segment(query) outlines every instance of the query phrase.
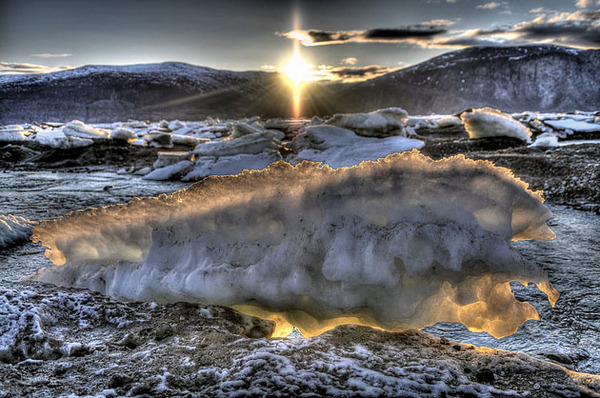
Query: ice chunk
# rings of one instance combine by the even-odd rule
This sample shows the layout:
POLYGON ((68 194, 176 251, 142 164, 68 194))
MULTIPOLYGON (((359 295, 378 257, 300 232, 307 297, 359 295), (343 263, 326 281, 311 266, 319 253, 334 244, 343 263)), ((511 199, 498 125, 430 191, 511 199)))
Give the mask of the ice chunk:
POLYGON ((105 139, 109 138, 109 134, 106 130, 97 129, 87 125, 80 121, 75 120, 66 124, 63 128, 63 133, 67 136, 72 136, 80 138, 89 139, 105 139))
POLYGON ((0 142, 26 141, 27 137, 27 132, 22 130, 23 129, 14 129, 6 128, 4 129, 0 129, 0 142))
POLYGON ((351 130, 360 135, 372 137, 386 137, 392 135, 400 135, 405 136, 404 126, 408 116, 407 112, 399 108, 387 108, 368 113, 360 113, 336 114, 325 122, 327 124, 336 126, 351 130))
POLYGON ((54 148, 68 149, 72 148, 83 147, 88 146, 93 144, 93 140, 89 139, 80 138, 76 136, 66 136, 62 131, 56 130, 45 130, 37 132, 34 140, 40 144, 54 148))
POLYGON ((530 145, 530 147, 545 148, 550 148, 559 147, 558 138, 555 134, 550 133, 545 133, 538 136, 533 144, 530 145))
POLYGON ((191 147, 195 147, 199 144, 210 142, 210 140, 206 138, 202 138, 188 135, 171 134, 171 139, 173 144, 186 146, 191 147))
POLYGON ((156 130, 151 130, 143 136, 149 146, 160 148, 173 148, 173 139, 171 134, 156 130))
POLYGON ((281 160, 281 156, 276 152, 263 152, 258 154, 242 154, 230 156, 223 156, 218 158, 214 157, 202 157, 197 160, 193 169, 183 179, 183 181, 197 181, 211 175, 226 175, 237 174, 245 170, 260 170, 265 168, 270 164, 276 161, 281 160))
POLYGON ((182 122, 178 120, 173 120, 167 124, 167 128, 172 131, 174 131, 182 128, 186 126, 185 123, 182 122))
POLYGON ((361 137, 357 135, 352 131, 333 126, 311 126, 306 128, 306 131, 295 138, 292 144, 298 152, 297 160, 308 160, 325 163, 334 168, 339 167, 356 165, 365 160, 376 160, 393 153, 408 151, 415 148, 420 150, 424 145, 423 141, 396 136, 381 139, 361 137))
POLYGON ((164 180, 179 179, 183 175, 187 174, 193 167, 194 163, 188 160, 184 160, 177 163, 160 168, 148 173, 149 174, 144 175, 143 179, 148 180, 164 180))
POLYGON ((189 152, 181 151, 170 151, 166 152, 157 152, 157 160, 153 164, 154 169, 157 169, 177 163, 184 160, 194 160, 194 155, 189 152))
POLYGON ((110 132, 110 138, 113 139, 121 140, 125 140, 125 141, 133 139, 137 139, 137 134, 132 130, 128 128, 124 127, 117 127, 110 132))
POLYGON ((578 121, 570 119, 565 119, 561 120, 549 120, 544 122, 548 125, 554 129, 561 130, 571 130, 575 132, 581 133, 600 132, 600 124, 589 123, 582 121, 578 121))
POLYGON ((9 247, 26 240, 30 237, 32 232, 31 228, 35 223, 25 218, 8 214, 9 215, 0 214, 0 248, 9 247))
POLYGON ((341 324, 353 323, 393 330, 421 327, 441 321, 461 322, 474 331, 486 331, 498 337, 512 333, 526 320, 539 318, 535 307, 514 298, 509 281, 534 282, 555 302, 557 295, 542 269, 528 261, 510 247, 510 239, 551 239, 555 236, 545 223, 552 214, 544 205, 540 192, 533 192, 507 169, 495 167, 491 162, 470 160, 461 155, 435 162, 414 150, 355 167, 335 169, 306 161, 296 166, 280 161, 261 171, 247 171, 238 175, 211 177, 169 196, 136 199, 126 204, 74 212, 57 220, 45 221, 34 228, 33 239, 48 248, 45 255, 57 265, 45 268, 28 279, 91 289, 121 298, 152 301, 195 301, 232 306, 246 313, 277 322, 276 335, 286 335, 294 325, 309 337, 341 324))
POLYGON ((239 138, 231 139, 203 144, 198 145, 192 153, 203 156, 227 156, 236 155, 244 153, 249 154, 255 154, 272 149, 276 149, 280 146, 276 140, 277 133, 269 131, 256 133, 245 135, 239 138))
POLYGON ((461 117, 470 138, 474 139, 490 137, 512 137, 530 143, 531 141, 531 133, 527 127, 515 120, 509 115, 490 108, 483 108, 479 109, 475 109, 469 112, 464 112, 461 117))

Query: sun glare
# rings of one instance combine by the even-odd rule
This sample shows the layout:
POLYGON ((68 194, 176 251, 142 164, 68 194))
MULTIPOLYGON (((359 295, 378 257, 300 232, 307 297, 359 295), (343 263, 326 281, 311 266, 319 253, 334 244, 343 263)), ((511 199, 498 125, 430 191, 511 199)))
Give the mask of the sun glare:
POLYGON ((303 82, 311 79, 311 70, 312 66, 307 62, 297 53, 295 53, 292 59, 291 58, 285 66, 283 72, 296 86, 303 82))

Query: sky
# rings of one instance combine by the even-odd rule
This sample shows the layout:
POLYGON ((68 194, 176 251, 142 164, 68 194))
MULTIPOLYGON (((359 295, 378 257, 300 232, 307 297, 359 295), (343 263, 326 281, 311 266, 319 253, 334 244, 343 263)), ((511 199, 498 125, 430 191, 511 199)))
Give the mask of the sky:
POLYGON ((375 0, 364 1, 222 0, 217 1, 159 0, 0 0, 0 73, 37 73, 90 64, 127 64, 178 61, 220 69, 239 70, 281 70, 292 55, 294 40, 300 43, 302 57, 329 76, 355 76, 370 77, 421 62, 439 54, 474 45, 516 45, 536 43, 555 43, 580 48, 600 48, 600 0, 524 0, 512 1, 462 0, 375 0))

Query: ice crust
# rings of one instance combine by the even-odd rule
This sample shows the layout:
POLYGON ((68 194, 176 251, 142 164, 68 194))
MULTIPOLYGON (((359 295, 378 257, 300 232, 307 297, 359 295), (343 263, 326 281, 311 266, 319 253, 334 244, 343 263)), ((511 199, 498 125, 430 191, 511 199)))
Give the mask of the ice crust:
POLYGON ((14 245, 17 243, 27 240, 31 235, 32 231, 31 227, 34 225, 34 222, 22 217, 9 214, 0 214, 0 249, 14 245))
POLYGON ((490 137, 512 137, 531 144, 531 131, 521 123, 513 118, 509 115, 497 110, 489 108, 483 108, 465 112, 460 116, 470 137, 474 139, 490 137))
POLYGON ((355 167, 336 169, 307 161, 295 166, 280 161, 261 171, 244 172, 236 176, 212 177, 171 195, 136 199, 126 204, 75 212, 56 220, 44 221, 34 229, 33 239, 47 247, 46 256, 56 264, 28 277, 33 280, 92 289, 119 298, 153 301, 194 301, 231 306, 247 314, 277 321, 276 335, 287 335, 295 325, 306 336, 316 335, 340 324, 354 323, 396 331, 421 327, 441 321, 461 322, 473 331, 486 331, 495 336, 507 336, 526 320, 539 318, 533 305, 515 300, 508 282, 537 283, 553 303, 558 297, 543 271, 510 248, 510 239, 551 239, 555 236, 545 223, 552 213, 544 206, 540 192, 532 192, 507 169, 494 167, 490 162, 466 160, 462 155, 435 162, 414 150, 355 167))

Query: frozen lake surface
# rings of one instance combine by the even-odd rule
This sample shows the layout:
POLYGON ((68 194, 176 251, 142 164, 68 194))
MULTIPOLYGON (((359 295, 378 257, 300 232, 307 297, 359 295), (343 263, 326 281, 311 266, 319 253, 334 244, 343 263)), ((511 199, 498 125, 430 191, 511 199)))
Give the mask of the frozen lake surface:
MULTIPOLYGON (((425 329, 429 333, 457 341, 496 348, 521 351, 551 359, 561 363, 572 369, 596 374, 600 374, 600 301, 597 296, 600 289, 600 216, 590 212, 583 212, 553 205, 554 217, 549 223, 558 236, 552 242, 518 242, 513 245, 529 259, 539 264, 548 271, 552 284, 562 294, 555 308, 551 308, 545 296, 534 287, 524 288, 516 284, 512 285, 518 298, 533 303, 540 313, 541 321, 529 321, 515 334, 502 339, 496 339, 485 333, 470 333, 460 324, 441 324, 425 329)), ((125 202, 133 197, 169 193, 187 185, 182 183, 145 181, 138 177, 101 172, 86 173, 44 172, 0 172, 0 214, 12 213, 35 221, 54 218, 73 210, 125 202)), ((17 247, 0 252, 0 288, 18 288, 15 282, 20 276, 29 274, 51 263, 43 255, 43 250, 39 245, 28 243, 17 247)))

